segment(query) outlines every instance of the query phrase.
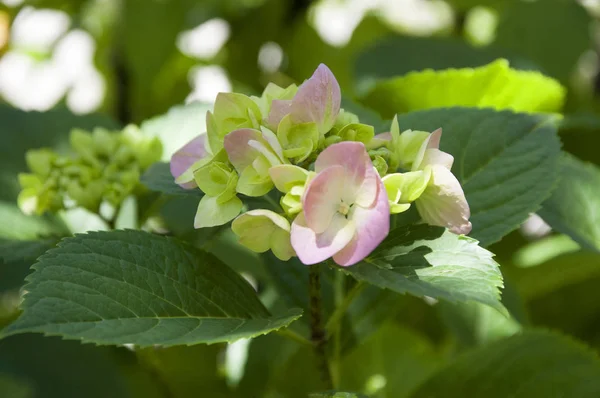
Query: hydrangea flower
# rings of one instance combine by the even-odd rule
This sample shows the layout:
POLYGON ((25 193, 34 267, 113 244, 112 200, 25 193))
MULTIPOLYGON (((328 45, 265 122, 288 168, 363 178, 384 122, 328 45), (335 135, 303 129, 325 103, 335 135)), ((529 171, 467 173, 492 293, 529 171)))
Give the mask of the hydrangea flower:
POLYGON ((233 221, 231 225, 241 244, 258 254, 271 250, 281 261, 297 255, 304 264, 315 264, 330 258, 340 266, 350 266, 364 259, 387 237, 390 227, 390 215, 406 211, 414 201, 423 221, 435 225, 442 225, 457 233, 467 233, 470 229, 468 205, 459 183, 451 172, 453 157, 439 150, 441 130, 432 133, 408 130, 401 134, 396 119, 390 132, 376 135, 373 126, 361 123, 358 116, 342 109, 340 88, 332 72, 324 65, 319 65, 313 75, 299 86, 291 85, 285 88, 270 83, 260 97, 248 97, 242 94, 222 93, 217 96, 213 112, 207 112, 207 132, 195 138, 174 154, 171 160, 171 172, 179 185, 187 189, 201 189, 205 194, 199 204, 194 223, 196 228, 220 225, 233 221), (245 204, 252 208, 242 214, 245 204))
POLYGON ((291 230, 291 242, 301 261, 306 264, 318 263, 330 257, 338 264, 344 266, 352 265, 366 257, 388 235, 390 213, 387 194, 378 174, 374 168, 363 144, 358 142, 342 142, 331 146, 321 153, 315 163, 316 176, 310 181, 302 198, 303 210, 294 220, 291 230))

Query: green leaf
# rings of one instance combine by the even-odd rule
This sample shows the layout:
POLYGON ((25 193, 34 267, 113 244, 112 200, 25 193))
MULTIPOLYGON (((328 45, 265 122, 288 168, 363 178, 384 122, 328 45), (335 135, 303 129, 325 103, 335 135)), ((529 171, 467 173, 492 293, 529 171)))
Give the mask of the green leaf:
POLYGON ((450 68, 464 68, 481 66, 489 63, 499 58, 507 58, 516 69, 537 69, 534 64, 522 58, 516 57, 507 51, 492 47, 480 48, 472 47, 462 40, 450 38, 427 37, 429 38, 396 36, 379 42, 363 51, 358 57, 355 67, 355 74, 358 78, 358 85, 364 89, 376 79, 391 78, 403 75, 409 72, 428 69, 439 70, 450 68))
POLYGON ((506 267, 505 271, 508 277, 514 282, 522 296, 528 300, 535 298, 540 298, 555 291, 571 285, 576 285, 582 282, 595 278, 600 277, 600 256, 595 253, 584 251, 578 251, 576 252, 562 254, 542 263, 538 265, 525 268, 511 267, 506 267))
POLYGON ((140 127, 143 133, 152 136, 157 137, 161 140, 163 147, 163 151, 162 160, 168 162, 173 154, 187 143, 197 136, 206 132, 206 125, 205 116, 207 111, 211 109, 213 105, 199 102, 193 102, 188 104, 175 106, 170 109, 167 113, 152 118, 143 122, 140 127))
POLYGON ((53 247, 58 241, 58 239, 50 238, 51 239, 35 240, 31 241, 9 240, 0 239, 0 259, 7 263, 22 260, 29 260, 33 262, 37 257, 41 256, 44 252, 53 247))
POLYGON ((569 236, 584 247, 600 252, 600 213, 598 209, 600 205, 600 170, 597 166, 583 162, 568 154, 564 154, 560 160, 561 176, 560 182, 550 197, 543 204, 538 213, 552 228, 569 236))
POLYGON ((528 331, 469 352, 459 357, 428 380, 412 397, 417 398, 453 397, 520 398, 541 397, 550 398, 567 397, 590 398, 600 396, 600 360, 590 349, 568 337, 543 331, 528 331))
POLYGON ((360 343, 355 349, 341 359, 341 385, 345 390, 358 391, 372 397, 389 397, 400 398, 407 397, 438 368, 441 363, 441 357, 435 350, 431 343, 418 334, 395 324, 391 323, 383 326, 379 331, 360 343))
POLYGON ((40 255, 49 249, 55 246, 59 239, 48 239, 32 241, 26 241, 6 240, 0 239, 0 294, 13 290, 17 290, 23 286, 24 282, 25 276, 31 272, 30 267, 40 255))
POLYGON ((518 226, 533 212, 537 211, 544 200, 550 195, 558 177, 558 163, 561 145, 556 134, 555 117, 515 113, 508 111, 495 111, 488 109, 458 108, 441 108, 400 115, 398 119, 401 129, 410 129, 430 131, 443 127, 440 149, 454 155, 454 165, 452 171, 461 183, 471 210, 472 231, 470 235, 485 246, 497 241, 518 226))
POLYGON ((96 232, 65 239, 53 250, 42 256, 34 266, 35 272, 28 277, 27 293, 23 303, 23 315, 4 330, 4 335, 28 332, 37 332, 101 344, 170 345, 225 342, 259 335, 284 327, 301 315, 300 310, 291 310, 286 314, 274 317, 270 315, 246 281, 214 257, 176 239, 157 236, 142 231, 126 231, 96 232))
POLYGON ((435 71, 430 69, 378 82, 362 99, 366 105, 382 114, 386 118, 391 119, 394 114, 438 107, 461 106, 502 109, 527 112, 557 112, 562 108, 566 91, 558 82, 537 72, 521 71, 509 68, 507 61, 501 59, 479 68, 453 69, 435 71))
POLYGON ((203 192, 199 188, 191 189, 184 189, 175 183, 174 178, 171 173, 169 163, 159 162, 154 164, 142 175, 141 180, 142 184, 152 191, 164 193, 170 195, 181 195, 201 198, 203 196, 203 192))
POLYGON ((502 312, 506 311, 500 301, 499 289, 502 285, 502 278, 498 265, 492 258, 493 254, 478 246, 474 239, 453 234, 441 228, 424 225, 396 228, 365 261, 343 270, 357 279, 400 293, 408 293, 418 296, 426 296, 452 301, 473 301, 489 305, 502 312))
POLYGON ((530 59, 540 66, 542 72, 567 83, 574 72, 579 58, 592 44, 590 30, 591 16, 578 2, 562 1, 527 2, 514 1, 501 13, 497 28, 495 45, 530 59), (546 29, 550 26, 556 27, 552 29, 546 29))

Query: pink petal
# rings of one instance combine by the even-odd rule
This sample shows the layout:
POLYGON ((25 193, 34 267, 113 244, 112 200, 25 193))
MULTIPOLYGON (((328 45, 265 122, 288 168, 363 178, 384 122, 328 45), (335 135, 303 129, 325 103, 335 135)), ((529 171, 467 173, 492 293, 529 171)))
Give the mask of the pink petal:
POLYGON ((328 228, 335 214, 337 215, 343 198, 345 176, 346 172, 342 166, 334 165, 320 172, 308 185, 302 200, 303 207, 305 215, 306 224, 317 233, 322 233, 328 228))
POLYGON ((330 146, 323 151, 318 157, 315 163, 315 171, 318 172, 328 167, 335 165, 339 165, 343 167, 345 171, 343 200, 347 203, 352 204, 358 200, 362 206, 369 206, 374 202, 377 192, 377 184, 372 172, 373 165, 363 143, 357 142, 345 141, 330 146))
POLYGON ((450 170, 453 164, 454 158, 453 156, 447 153, 435 148, 430 148, 425 151, 423 159, 420 166, 422 169, 428 165, 440 165, 450 170))
POLYGON ((260 131, 246 128, 233 131, 228 134, 224 137, 224 147, 230 161, 236 169, 240 173, 249 165, 253 162, 257 155, 257 151, 248 144, 251 140, 259 141, 262 137, 260 131))
POLYGON ((320 64, 312 76, 299 87, 297 92, 292 101, 291 110, 291 116, 294 123, 302 123, 315 122, 319 127, 320 134, 323 134, 330 130, 333 126, 340 110, 341 96, 340 86, 329 68, 323 64, 320 64))
MULTIPOLYGON (((172 176, 176 179, 192 166, 195 162, 203 158, 207 155, 206 144, 206 135, 204 132, 187 143, 185 145, 172 155, 170 162, 170 169, 172 176)), ((192 181, 188 183, 180 184, 181 187, 187 189, 191 189, 196 187, 195 181, 192 181)))
POLYGON ((350 266, 360 261, 370 254, 385 238, 388 235, 390 226, 390 211, 388 198, 385 189, 381 180, 379 180, 377 198, 374 204, 368 208, 358 206, 354 206, 348 218, 356 225, 356 232, 352 241, 333 257, 334 261, 341 266, 350 266))
POLYGON ((442 128, 439 128, 434 131, 431 134, 428 141, 427 148, 432 148, 439 149, 440 142, 442 134, 442 128))
POLYGON ((290 113, 291 106, 292 102, 291 100, 273 100, 271 104, 271 108, 268 116, 266 119, 266 124, 271 128, 276 131, 281 121, 284 117, 290 113))
POLYGON ((391 141, 392 139, 392 134, 389 132, 385 132, 383 133, 382 133, 375 135, 374 139, 385 141, 391 141))
MULTIPOLYGON (((443 129, 439 128, 431 133, 422 144, 415 158, 412 169, 415 170, 419 169, 423 169, 425 166, 423 159, 427 150, 432 149, 438 149, 440 142, 443 129)), ((453 163, 453 157, 452 160, 453 163)))
POLYGON ((355 233, 355 228, 354 223, 350 222, 344 217, 338 214, 332 220, 328 229, 321 234, 317 234, 306 225, 306 221, 304 217, 304 213, 300 213, 293 222, 291 228, 291 244, 299 258, 303 263, 308 265, 321 262, 335 254, 347 245, 352 239, 355 233))
POLYGON ((442 226, 457 234, 467 234, 471 231, 472 225, 468 220, 470 216, 470 209, 461 186, 459 182, 449 169, 439 165, 432 165, 432 176, 429 184, 421 196, 416 202, 417 209, 422 219, 427 223, 431 225, 442 226))

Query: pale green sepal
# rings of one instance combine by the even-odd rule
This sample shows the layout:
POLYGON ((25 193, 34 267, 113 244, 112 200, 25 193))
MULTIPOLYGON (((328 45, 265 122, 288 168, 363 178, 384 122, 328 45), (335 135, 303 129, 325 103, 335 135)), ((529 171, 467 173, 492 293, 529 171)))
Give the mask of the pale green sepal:
POLYGON ((259 106, 250 98, 242 94, 236 93, 219 93, 216 98, 213 113, 207 112, 207 130, 210 148, 214 154, 223 148, 223 140, 225 136, 232 131, 244 128, 248 128, 259 129, 262 116, 259 106))
POLYGON ((257 104, 260 109, 263 116, 266 117, 269 113, 271 109, 271 104, 274 99, 281 100, 292 100, 298 89, 298 87, 296 84, 292 84, 284 89, 273 82, 268 83, 263 92, 261 97, 252 96, 251 99, 257 104))
POLYGON ((291 115, 286 115, 281 121, 278 127, 277 136, 283 148, 283 152, 285 157, 293 159, 297 163, 301 162, 308 158, 312 152, 317 148, 320 136, 317 124, 312 122, 306 123, 294 124, 291 119, 291 115))
POLYGON ((396 206, 399 205, 407 205, 419 198, 423 193, 427 187, 431 176, 431 171, 429 167, 426 171, 416 171, 404 173, 398 173, 390 174, 382 178, 390 203, 390 210, 392 214, 407 210, 410 206, 396 206))
POLYGON ((371 142, 374 137, 374 127, 369 125, 358 123, 353 123, 347 125, 341 129, 337 135, 341 137, 343 141, 356 141, 364 143, 365 145, 371 142))
POLYGON ((311 172, 298 166, 284 164, 286 165, 280 165, 274 166, 269 169, 269 173, 275 186, 280 192, 287 193, 295 186, 299 185, 304 186, 311 172))
POLYGON ((197 228, 213 227, 225 224, 235 218, 239 214, 243 207, 242 201, 238 198, 234 196, 228 201, 224 203, 219 203, 218 198, 205 195, 201 200, 198 206, 194 222, 194 227, 197 228))
MULTIPOLYGON (((254 166, 247 166, 241 174, 237 183, 236 191, 245 195, 253 197, 257 197, 262 196, 269 192, 273 187, 273 183, 268 174, 259 174, 254 166)), ((256 158, 255 163, 260 160, 260 158, 256 158)))
POLYGON ((271 211, 270 210, 253 210, 243 214, 236 218, 232 224, 232 230, 238 237, 240 243, 252 251, 259 253, 263 253, 271 249, 275 255, 281 260, 286 261, 295 254, 290 241, 290 225, 287 219, 271 211))
POLYGON ((230 186, 234 187, 237 182, 237 175, 231 166, 227 163, 227 155, 223 148, 220 152, 208 162, 201 167, 194 171, 194 178, 197 185, 206 195, 213 196, 218 196, 225 192, 230 186))
POLYGON ((336 134, 346 126, 355 123, 359 123, 359 119, 358 116, 350 112, 343 110, 345 109, 340 109, 340 112, 337 117, 333 127, 330 132, 330 134, 336 134))
POLYGON ((377 155, 373 157, 372 162, 373 165, 377 171, 380 176, 381 177, 385 176, 388 170, 388 165, 384 158, 378 155, 377 155))
POLYGON ((396 152, 399 158, 400 166, 406 169, 413 169, 415 165, 420 165, 431 133, 423 131, 418 131, 408 130, 401 133, 395 148, 396 152))

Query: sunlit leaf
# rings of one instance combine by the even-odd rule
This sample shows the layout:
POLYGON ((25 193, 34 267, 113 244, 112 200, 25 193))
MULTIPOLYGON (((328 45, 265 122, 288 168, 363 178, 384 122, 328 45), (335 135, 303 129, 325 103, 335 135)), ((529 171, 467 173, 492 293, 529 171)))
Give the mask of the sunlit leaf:
POLYGON ((260 335, 285 326, 300 316, 300 310, 292 310, 281 316, 271 316, 259 300, 252 288, 245 280, 214 257, 177 240, 137 231, 115 231, 90 233, 63 240, 58 247, 40 258, 28 280, 22 316, 3 331, 5 335, 27 332, 36 332, 103 344, 169 345, 223 342, 260 335))

